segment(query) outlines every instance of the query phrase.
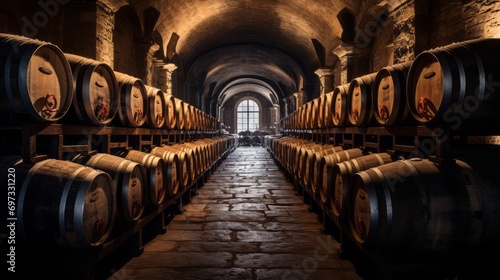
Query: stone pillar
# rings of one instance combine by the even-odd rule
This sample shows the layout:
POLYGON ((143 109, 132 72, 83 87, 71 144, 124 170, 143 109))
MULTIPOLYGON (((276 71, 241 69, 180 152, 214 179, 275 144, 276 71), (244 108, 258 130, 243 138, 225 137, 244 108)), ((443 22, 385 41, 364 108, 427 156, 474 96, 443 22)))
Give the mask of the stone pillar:
POLYGON ((333 50, 333 54, 339 58, 340 66, 340 72, 336 75, 340 74, 340 81, 339 79, 340 84, 345 84, 351 81, 354 77, 352 66, 353 62, 353 45, 351 44, 343 43, 339 46, 333 50))
POLYGON ((284 111, 285 117, 289 115, 289 111, 290 107, 289 104, 289 100, 286 98, 283 99, 284 107, 284 111))
POLYGON ((165 92, 166 84, 166 78, 167 72, 163 67, 165 64, 163 60, 161 59, 154 59, 153 62, 153 78, 152 83, 151 85, 162 90, 164 92, 165 92))
MULTIPOLYGON (((271 118, 274 122, 274 131, 272 131, 276 134, 278 134, 280 130, 280 119, 281 121, 280 114, 280 107, 278 104, 274 104, 273 108, 274 110, 274 119, 272 116, 271 118)), ((270 115, 273 116, 273 114, 270 115)))
POLYGON ((166 94, 173 94, 173 89, 172 91, 173 86, 173 82, 172 77, 173 72, 177 69, 177 66, 175 64, 171 63, 168 63, 163 66, 164 71, 165 69, 166 71, 165 80, 166 82, 163 90, 165 93, 166 94))
POLYGON ((314 73, 319 77, 321 85, 320 91, 320 95, 333 91, 333 68, 326 67, 322 67, 317 69, 314 73))
POLYGON ((294 107, 294 111, 295 111, 305 103, 304 100, 304 93, 301 91, 294 93, 293 96, 292 100, 293 100, 295 106, 294 107))
POLYGON ((144 83, 148 85, 152 85, 153 81, 153 72, 152 74, 153 66, 153 61, 155 52, 159 49, 159 45, 147 38, 136 38, 137 65, 138 71, 138 76, 144 83))
POLYGON ((224 107, 220 107, 219 110, 217 117, 221 122, 221 123, 226 124, 226 119, 224 115, 225 111, 225 108, 224 107))
MULTIPOLYGON (((416 36, 416 32, 415 11, 415 1, 405 1, 407 2, 398 1, 397 5, 389 6, 389 15, 393 21, 394 25, 393 39, 394 49, 394 64, 412 61, 415 57, 416 36)), ((425 23, 419 23, 419 26, 427 24, 425 23)), ((425 45, 425 41, 421 43, 425 45)), ((426 35, 422 37, 428 36, 426 35)))
POLYGON ((96 35, 95 46, 96 50, 95 57, 96 60, 106 63, 114 69, 114 54, 113 31, 115 23, 115 19, 113 10, 101 1, 97 1, 96 10, 96 35))

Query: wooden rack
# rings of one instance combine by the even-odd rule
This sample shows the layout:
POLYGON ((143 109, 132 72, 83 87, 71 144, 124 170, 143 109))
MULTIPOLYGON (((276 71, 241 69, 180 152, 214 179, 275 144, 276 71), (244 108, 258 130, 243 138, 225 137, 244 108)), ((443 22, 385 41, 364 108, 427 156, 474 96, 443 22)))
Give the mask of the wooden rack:
MULTIPOLYGON (((19 156, 26 163, 34 163, 49 158, 68 160, 74 155, 95 151, 112 154, 117 150, 129 148, 146 151, 156 146, 194 141, 200 139, 221 136, 220 131, 184 131, 141 128, 81 126, 72 125, 34 123, 15 126, 0 127, 2 145, 0 149, 0 156, 19 156)), ((105 263, 109 256, 124 251, 132 255, 140 255, 143 251, 143 246, 148 237, 167 232, 167 224, 174 216, 182 211, 183 204, 188 203, 192 197, 214 171, 223 159, 236 148, 237 143, 236 138, 234 142, 207 168, 192 181, 190 185, 183 188, 175 195, 166 199, 162 204, 156 207, 148 206, 142 217, 120 232, 119 235, 94 248, 78 250, 68 250, 58 249, 53 252, 48 252, 42 256, 20 250, 16 263, 18 274, 35 271, 50 275, 67 273, 75 279, 94 279, 100 264, 105 263)))

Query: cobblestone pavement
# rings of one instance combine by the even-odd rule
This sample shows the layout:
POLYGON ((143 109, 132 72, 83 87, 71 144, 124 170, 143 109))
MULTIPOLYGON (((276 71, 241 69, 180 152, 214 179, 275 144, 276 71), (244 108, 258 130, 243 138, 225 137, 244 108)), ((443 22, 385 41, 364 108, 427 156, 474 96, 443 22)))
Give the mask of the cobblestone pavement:
POLYGON ((169 223, 167 232, 157 236, 145 245, 143 254, 130 260, 107 279, 212 279, 312 279, 316 280, 361 279, 356 273, 353 264, 347 260, 341 260, 337 254, 340 244, 331 236, 323 234, 322 227, 317 215, 308 211, 308 207, 300 196, 296 196, 293 187, 265 149, 261 147, 239 147, 227 157, 199 190, 189 203, 184 206, 184 212, 178 215, 169 223))

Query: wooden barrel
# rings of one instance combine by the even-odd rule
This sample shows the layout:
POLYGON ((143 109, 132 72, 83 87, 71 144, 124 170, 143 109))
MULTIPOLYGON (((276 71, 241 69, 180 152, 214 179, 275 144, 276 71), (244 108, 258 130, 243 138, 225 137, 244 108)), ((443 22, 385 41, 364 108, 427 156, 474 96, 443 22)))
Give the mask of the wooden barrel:
POLYGON ((177 143, 172 145, 172 147, 184 152, 188 166, 187 165, 188 169, 189 183, 194 181, 195 180, 198 173, 197 171, 198 169, 198 158, 194 150, 191 148, 187 146, 177 143))
POLYGON ((206 113, 204 111, 200 110, 199 113, 199 122, 200 130, 205 131, 207 130, 206 119, 206 113))
POLYGON ((327 155, 322 157, 320 162, 319 169, 321 173, 321 178, 317 179, 321 183, 321 187, 319 190, 320 194, 318 195, 325 201, 325 205, 328 206, 331 200, 330 193, 331 193, 330 189, 334 187, 334 179, 332 176, 333 167, 338 163, 355 158, 363 156, 362 150, 357 148, 353 148, 337 152, 333 154, 327 155))
POLYGON ((298 129, 305 129, 307 128, 306 124, 307 118, 307 104, 308 103, 304 104, 298 108, 298 112, 299 116, 298 121, 298 129))
POLYGON ((332 120, 333 125, 339 127, 347 125, 347 95, 349 88, 349 82, 348 84, 338 85, 334 90, 332 96, 331 114, 332 120))
POLYGON ((177 154, 167 150, 161 149, 155 147, 149 152, 153 155, 158 156, 164 160, 165 164, 166 172, 165 171, 166 178, 165 182, 167 192, 169 197, 173 197, 178 193, 179 187, 179 170, 178 172, 179 166, 179 160, 177 154))
POLYGON ((459 160, 447 160, 438 164, 426 159, 400 160, 356 173, 353 177, 352 185, 353 189, 352 207, 349 214, 352 233, 356 241, 360 243, 365 251, 383 255, 402 257, 415 257, 456 258, 462 261, 466 258, 472 258, 497 255, 500 241, 499 209, 500 191, 498 187, 500 170, 497 163, 498 156, 493 159, 484 154, 483 161, 473 167, 467 162, 459 160))
POLYGON ((195 105, 189 105, 191 106, 190 110, 191 110, 193 126, 192 124, 192 130, 200 130, 200 128, 199 109, 194 106, 195 105))
POLYGON ((323 94, 322 97, 321 105, 322 119, 322 128, 328 128, 333 127, 333 120, 332 116, 333 108, 332 110, 333 100, 333 91, 323 94))
POLYGON ((304 104, 305 108, 304 113, 304 123, 305 121, 304 128, 306 129, 310 129, 314 128, 314 125, 316 117, 314 111, 315 107, 313 103, 313 100, 310 101, 304 104))
POLYGON ((309 169, 310 178, 309 182, 310 188, 313 194, 318 194, 318 187, 322 182, 322 171, 320 171, 321 158, 328 155, 343 151, 343 148, 340 146, 327 145, 324 149, 314 153, 311 158, 308 171, 309 169))
POLYGON ((316 111, 317 115, 316 122, 316 127, 319 128, 324 128, 324 122, 325 124, 324 115, 325 97, 326 96, 325 94, 321 94, 318 98, 317 96, 317 107, 316 111))
POLYGON ((393 161, 392 157, 386 153, 376 153, 355 158, 335 164, 332 170, 331 176, 333 184, 329 189, 330 205, 335 216, 345 219, 347 218, 347 213, 346 209, 350 207, 349 203, 352 196, 350 185, 351 176, 359 171, 363 171, 369 168, 379 166, 393 161))
POLYGON ((175 98, 173 95, 169 94, 165 94, 165 108, 166 106, 165 112, 166 118, 165 123, 165 127, 168 129, 175 129, 177 124, 177 121, 175 113, 175 98))
POLYGON ((194 122, 195 122, 194 115, 194 106, 186 102, 184 102, 184 107, 185 125, 185 129, 188 130, 193 130, 195 125, 194 122))
POLYGON ((372 99, 373 103, 372 106, 375 119, 380 125, 387 126, 406 124, 408 120, 409 111, 406 100, 406 81, 411 62, 407 62, 384 67, 378 71, 374 81, 373 88, 372 99))
POLYGON ((304 145, 311 144, 308 140, 295 138, 290 139, 284 143, 285 154, 286 158, 286 165, 288 169, 290 169, 295 177, 297 174, 297 168, 300 164, 299 152, 301 147, 304 145))
POLYGON ((146 173, 145 169, 141 164, 113 155, 102 153, 97 153, 84 162, 84 165, 110 173, 116 187, 117 217, 116 221, 122 225, 126 225, 139 220, 144 212, 146 199, 146 173))
POLYGON ((165 187, 167 178, 166 173, 166 168, 165 161, 161 157, 153 155, 149 153, 144 152, 135 150, 127 149, 118 153, 118 157, 119 156, 137 163, 141 164, 145 168, 146 172, 147 186, 146 190, 147 204, 154 206, 158 206, 162 204, 165 199, 166 194, 165 187))
POLYGON ((67 114, 63 120, 66 124, 76 120, 82 124, 105 125, 110 124, 116 115, 118 108, 118 98, 119 90, 115 74, 109 65, 98 61, 73 54, 65 53, 65 56, 70 64, 73 75, 74 91, 72 111, 74 116, 69 120, 70 114, 67 114))
POLYGON ((196 173, 197 175, 202 174, 205 170, 204 171, 205 165, 203 156, 203 152, 201 146, 194 141, 195 142, 185 142, 179 145, 190 149, 193 150, 194 155, 193 156, 193 164, 196 168, 195 167, 196 173))
POLYGON ((500 85, 497 81, 500 74, 499 64, 500 58, 495 54, 500 45, 500 38, 482 38, 448 45, 420 53, 413 62, 408 73, 407 92, 408 105, 411 113, 416 120, 423 124, 437 124, 455 130, 462 128, 470 128, 474 130, 499 132, 498 126, 489 125, 500 121, 500 117, 497 111, 500 104, 500 97, 497 93, 500 89, 500 85))
POLYGON ((319 98, 313 98, 315 99, 311 100, 310 117, 310 122, 309 127, 313 129, 319 128, 318 124, 319 124, 321 117, 320 106, 320 102, 319 98))
POLYGON ((179 130, 184 130, 185 126, 185 118, 184 101, 178 98, 175 98, 174 96, 175 105, 175 109, 174 109, 176 121, 176 126, 175 128, 179 130))
POLYGON ((189 186, 191 176, 189 172, 190 172, 190 167, 191 163, 189 158, 184 151, 177 146, 173 146, 166 145, 159 147, 157 147, 153 148, 153 150, 159 149, 161 151, 169 151, 174 153, 177 154, 178 159, 177 172, 178 170, 177 177, 179 184, 179 188, 182 189, 188 186, 189 186))
POLYGON ((348 124, 355 126, 368 126, 372 124, 373 117, 372 102, 372 87, 377 73, 373 73, 365 75, 353 79, 350 83, 349 88, 347 94, 347 104, 346 102, 348 124))
POLYGON ((40 122, 55 122, 63 118, 71 106, 73 95, 73 79, 70 66, 62 51, 55 45, 50 43, 15 35, 0 34, 0 86, 0 114, 10 121, 21 122, 23 117, 40 122))
POLYGON ((122 126, 135 127, 142 127, 146 122, 149 108, 148 103, 147 91, 144 83, 138 78, 122 73, 114 71, 120 89, 119 98, 119 104, 118 113, 119 119, 117 123, 121 124, 122 126))
POLYGON ((323 149, 327 149, 331 147, 330 145, 326 145, 320 144, 315 143, 315 145, 302 147, 300 151, 302 155, 300 164, 301 164, 298 168, 298 173, 300 174, 299 176, 302 180, 303 185, 307 188, 311 187, 310 186, 310 179, 313 175, 310 171, 311 164, 313 157, 314 154, 323 150, 323 149))
POLYGON ((19 196, 17 200, 17 230, 21 244, 28 249, 36 253, 48 254, 47 250, 51 251, 57 248, 69 248, 73 249, 95 247, 104 243, 113 229, 116 209, 115 186, 110 175, 104 172, 72 162, 53 159, 47 159, 32 165, 19 188, 19 196))
POLYGON ((167 106, 166 102, 165 95, 162 90, 151 86, 145 85, 147 92, 148 111, 147 116, 147 123, 149 127, 154 128, 161 128, 165 126, 166 119, 167 115, 167 106))
POLYGON ((308 148, 311 148, 315 146, 318 146, 320 144, 316 143, 307 141, 305 142, 296 144, 295 147, 292 147, 292 152, 294 160, 290 161, 292 162, 292 171, 296 177, 296 179, 300 182, 302 179, 303 172, 303 167, 305 163, 306 152, 308 148))

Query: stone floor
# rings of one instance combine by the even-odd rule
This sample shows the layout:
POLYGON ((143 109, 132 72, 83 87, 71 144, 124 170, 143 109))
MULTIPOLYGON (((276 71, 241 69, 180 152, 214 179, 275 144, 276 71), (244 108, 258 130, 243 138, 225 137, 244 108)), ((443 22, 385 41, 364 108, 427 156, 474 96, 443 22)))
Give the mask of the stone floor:
POLYGON ((354 266, 350 261, 340 259, 337 253, 340 244, 329 235, 323 234, 322 227, 317 214, 308 211, 308 207, 300 196, 296 196, 293 187, 265 149, 261 147, 238 147, 220 165, 189 203, 184 206, 184 213, 178 215, 169 223, 167 233, 157 236, 146 244, 142 255, 131 259, 111 275, 107 280, 130 279, 263 279, 312 279, 316 280, 355 279, 362 279, 356 272, 354 266))

